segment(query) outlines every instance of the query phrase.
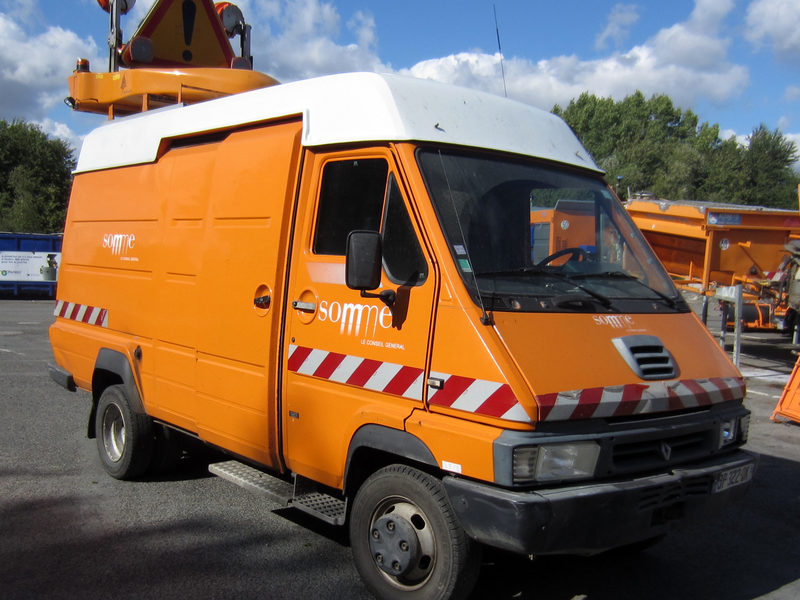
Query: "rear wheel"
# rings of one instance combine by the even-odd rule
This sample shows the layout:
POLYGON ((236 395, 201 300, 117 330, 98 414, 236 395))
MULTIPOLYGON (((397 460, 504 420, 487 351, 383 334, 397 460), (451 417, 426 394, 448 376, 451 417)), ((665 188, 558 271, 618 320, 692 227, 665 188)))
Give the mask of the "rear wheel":
POLYGON ((112 477, 119 479, 131 479, 142 475, 149 466, 154 451, 154 439, 151 421, 146 415, 141 415, 134 412, 122 386, 114 385, 105 389, 98 403, 95 424, 96 440, 101 461, 104 468, 112 477))
POLYGON ((355 564, 364 582, 378 598, 389 599, 441 600, 466 597, 477 579, 480 556, 480 547, 467 537, 457 520, 441 482, 428 474, 404 465, 392 465, 373 474, 362 486, 356 495, 350 517, 350 538, 355 564))

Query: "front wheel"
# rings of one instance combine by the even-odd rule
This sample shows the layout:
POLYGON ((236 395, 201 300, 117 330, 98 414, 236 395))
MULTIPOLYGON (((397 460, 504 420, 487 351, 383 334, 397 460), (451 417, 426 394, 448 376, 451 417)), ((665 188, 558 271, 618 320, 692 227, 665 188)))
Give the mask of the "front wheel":
POLYGON ((147 416, 134 413, 122 385, 113 385, 104 390, 98 403, 95 422, 95 430, 98 449, 103 467, 113 477, 119 479, 132 479, 143 474, 149 466, 154 451, 154 440, 151 421, 147 416))
POLYGON ((458 522, 441 482, 428 474, 404 465, 393 465, 380 470, 369 477, 356 494, 350 517, 350 538, 355 564, 364 582, 376 597, 386 599, 442 600, 467 597, 477 579, 480 556, 479 548, 465 533, 458 522))

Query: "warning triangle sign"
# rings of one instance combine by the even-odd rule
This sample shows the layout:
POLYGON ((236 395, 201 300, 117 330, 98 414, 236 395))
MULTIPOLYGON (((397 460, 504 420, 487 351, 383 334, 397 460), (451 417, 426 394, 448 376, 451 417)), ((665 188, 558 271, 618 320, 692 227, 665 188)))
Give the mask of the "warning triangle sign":
POLYGON ((130 67, 178 67, 182 66, 201 67, 231 67, 235 55, 217 13, 211 0, 158 0, 151 8, 123 51, 123 55, 126 65, 130 67), (138 50, 143 47, 147 48, 146 53, 138 50))

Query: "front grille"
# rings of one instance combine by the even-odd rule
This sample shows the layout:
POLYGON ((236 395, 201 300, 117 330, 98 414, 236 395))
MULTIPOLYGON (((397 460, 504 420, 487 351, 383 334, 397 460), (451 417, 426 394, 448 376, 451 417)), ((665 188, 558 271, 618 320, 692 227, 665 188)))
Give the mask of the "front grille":
POLYGON ((612 454, 612 468, 615 473, 642 471, 661 468, 669 465, 682 463, 707 456, 713 452, 715 440, 712 430, 707 430, 677 436, 614 444, 612 454))
POLYGON ((676 377, 677 373, 676 367, 672 357, 657 337, 648 335, 633 335, 613 339, 612 343, 626 362, 639 377, 645 380, 653 380, 668 379, 676 377))

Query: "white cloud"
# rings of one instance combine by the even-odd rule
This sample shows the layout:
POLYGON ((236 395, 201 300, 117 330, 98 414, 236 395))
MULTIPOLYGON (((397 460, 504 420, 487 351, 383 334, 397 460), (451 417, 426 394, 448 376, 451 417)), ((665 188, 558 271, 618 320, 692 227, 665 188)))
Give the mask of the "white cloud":
POLYGON ((22 22, 28 24, 32 23, 36 18, 40 17, 40 12, 37 0, 0 0, 0 8, 4 14, 16 21, 22 22))
POLYGON ((0 97, 0 116, 10 119, 19 118, 30 120, 42 119, 52 107, 62 100, 65 95, 65 80, 73 70, 77 57, 88 57, 94 59, 97 55, 97 46, 91 38, 81 39, 73 32, 57 27, 49 27, 40 34, 30 36, 6 14, 0 12, 0 38, 3 42, 0 46, 0 88, 4 90, 0 97))
MULTIPOLYGON (((727 61, 728 41, 718 35, 721 20, 726 17, 732 7, 730 0, 699 0, 687 21, 661 30, 645 43, 601 59, 583 60, 574 55, 556 57, 535 62, 519 58, 505 58, 507 86, 510 96, 548 110, 555 104, 565 104, 585 91, 600 96, 621 99, 639 89, 647 95, 661 93, 668 94, 679 106, 690 107, 700 99, 723 103, 738 95, 748 83, 749 75, 745 67, 727 61)), ((423 61, 404 71, 414 76, 438 80, 501 93, 502 84, 498 54, 466 52, 440 58, 423 61)))
POLYGON ((786 58, 800 58, 800 3, 796 0, 756 0, 747 7, 747 27, 745 33, 746 38, 751 42, 757 45, 767 43, 771 45, 777 54, 786 58))
POLYGON ((375 20, 367 11, 358 11, 346 20, 347 36, 342 33, 342 18, 333 3, 319 0, 284 0, 280 2, 256 0, 245 17, 253 26, 252 54, 256 57, 256 68, 267 72, 284 82, 324 74, 353 71, 386 71, 391 69, 380 61, 377 52, 377 37, 375 20))
MULTIPOLYGON (((784 137, 795 144, 796 149, 798 150, 798 154, 800 154, 800 133, 795 134, 784 134, 784 137)), ((792 165, 794 169, 800 175, 800 158, 792 165)))
POLYGON ((720 23, 730 12, 733 8, 734 4, 734 0, 695 0, 695 6, 687 22, 688 27, 708 30, 709 33, 717 31, 720 23))
POLYGON ((783 134, 785 138, 786 138, 791 141, 794 142, 799 151, 800 151, 800 133, 791 134, 793 133, 786 133, 788 134, 783 134))
POLYGON ((795 102, 800 100, 800 86, 787 86, 787 87, 784 93, 783 99, 788 102, 795 102))
POLYGON ((79 149, 85 136, 78 135, 67 125, 63 123, 57 122, 49 118, 37 121, 32 121, 48 136, 61 139, 75 149, 79 149))
POLYGON ((638 9, 637 5, 623 4, 617 4, 613 6, 608 18, 608 22, 605 29, 596 37, 595 48, 600 49, 605 48, 609 40, 613 42, 614 46, 618 48, 628 36, 629 28, 637 22, 639 18, 638 9))

